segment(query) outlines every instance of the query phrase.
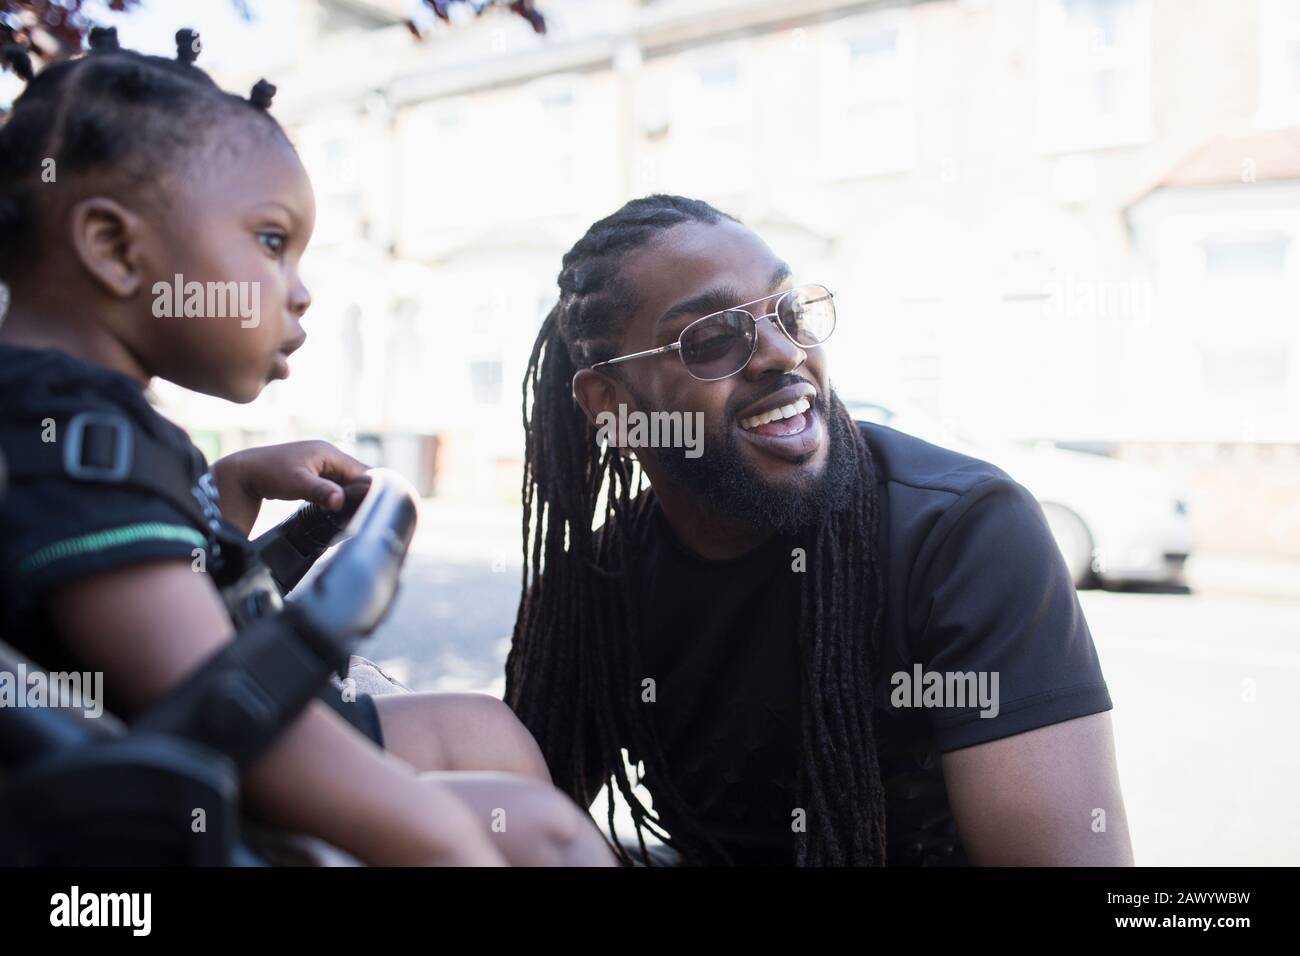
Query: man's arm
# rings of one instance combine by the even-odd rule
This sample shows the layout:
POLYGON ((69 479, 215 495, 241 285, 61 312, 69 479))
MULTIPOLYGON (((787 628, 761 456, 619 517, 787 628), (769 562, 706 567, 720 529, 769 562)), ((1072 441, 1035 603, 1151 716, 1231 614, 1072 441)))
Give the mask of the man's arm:
POLYGON ((1117 772, 1110 715, 1104 711, 943 754, 942 763, 950 804, 970 861, 978 865, 1047 866, 1061 865, 1132 866, 1133 855, 1117 772))
POLYGON ((1132 853, 1119 784, 1109 712, 1112 706, 1082 607, 1040 505, 1026 488, 1002 475, 969 488, 937 521, 919 555, 912 607, 917 620, 913 654, 927 671, 996 676, 993 688, 997 709, 993 717, 962 705, 930 712, 952 811, 970 862, 987 865, 1132 865, 1132 853))

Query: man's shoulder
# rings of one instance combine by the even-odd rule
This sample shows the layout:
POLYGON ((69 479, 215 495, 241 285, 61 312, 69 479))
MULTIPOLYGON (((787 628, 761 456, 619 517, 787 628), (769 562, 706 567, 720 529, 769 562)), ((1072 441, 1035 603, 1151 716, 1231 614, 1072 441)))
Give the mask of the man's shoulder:
POLYGON ((992 463, 957 450, 938 445, 888 426, 867 422, 857 422, 872 453, 879 482, 945 498, 960 496, 992 479, 1012 480, 1006 472, 992 463))
MULTIPOLYGON (((955 524, 967 520, 972 513, 993 519, 979 523, 981 528, 998 528, 1000 533, 1041 523, 1041 515, 1034 517, 1038 507, 1031 492, 999 466, 969 453, 941 446, 881 424, 859 422, 875 466, 891 561, 910 565, 921 559, 929 546, 943 540, 955 524)), ((1028 534, 1046 533, 1046 526, 1029 528, 1028 534)))

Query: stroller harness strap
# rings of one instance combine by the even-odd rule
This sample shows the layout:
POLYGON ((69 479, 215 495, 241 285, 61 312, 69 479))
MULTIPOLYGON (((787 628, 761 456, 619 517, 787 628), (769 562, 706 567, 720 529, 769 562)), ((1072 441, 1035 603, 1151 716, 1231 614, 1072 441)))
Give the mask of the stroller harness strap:
POLYGON ((5 449, 10 481, 15 484, 53 478, 65 478, 81 482, 129 486, 163 498, 183 513, 206 536, 213 531, 212 515, 206 512, 193 491, 195 481, 178 453, 117 412, 96 410, 55 418, 54 441, 45 441, 39 428, 9 424, 0 426, 0 446, 5 449))

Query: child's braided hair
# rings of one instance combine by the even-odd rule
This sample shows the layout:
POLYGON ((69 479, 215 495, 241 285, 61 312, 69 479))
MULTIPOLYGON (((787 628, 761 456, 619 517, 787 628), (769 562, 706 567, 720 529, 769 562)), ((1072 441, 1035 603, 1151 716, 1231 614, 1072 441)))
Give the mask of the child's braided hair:
POLYGON ((0 129, 0 280, 8 279, 41 252, 46 209, 44 197, 56 195, 47 185, 93 174, 104 177, 106 184, 128 190, 144 188, 165 178, 165 167, 180 150, 201 146, 217 124, 222 111, 245 111, 281 136, 284 132, 267 112, 276 88, 262 79, 245 98, 221 90, 208 74, 194 65, 201 48, 197 32, 185 28, 176 33, 177 54, 174 60, 120 48, 115 28, 94 28, 89 32, 89 55, 55 63, 36 74, 26 50, 14 44, 0 50, 0 63, 28 82, 0 129))

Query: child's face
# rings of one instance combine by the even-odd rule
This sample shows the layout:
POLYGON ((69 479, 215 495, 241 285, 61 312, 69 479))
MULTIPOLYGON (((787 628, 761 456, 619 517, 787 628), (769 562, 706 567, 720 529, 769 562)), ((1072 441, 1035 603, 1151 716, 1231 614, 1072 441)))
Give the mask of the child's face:
POLYGON ((288 356, 305 341, 301 319, 311 300, 299 274, 299 261, 314 228, 315 204, 311 184, 295 152, 281 136, 229 121, 232 138, 193 157, 168 190, 168 207, 159 218, 146 293, 152 299, 154 340, 149 363, 155 373, 185 387, 240 403, 252 401, 271 380, 289 375, 288 356))

